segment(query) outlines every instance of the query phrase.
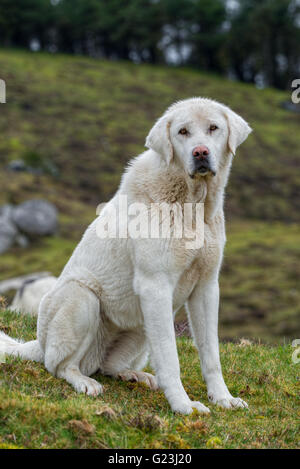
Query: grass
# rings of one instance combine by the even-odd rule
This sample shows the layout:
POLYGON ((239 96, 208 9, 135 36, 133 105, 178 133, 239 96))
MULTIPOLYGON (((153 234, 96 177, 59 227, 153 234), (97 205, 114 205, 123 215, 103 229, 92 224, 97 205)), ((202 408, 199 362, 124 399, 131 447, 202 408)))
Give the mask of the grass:
POLYGON ((220 313, 221 327, 220 334, 222 338, 232 340, 237 337, 250 337, 269 342, 275 342, 300 337, 300 292, 299 288, 300 266, 300 225, 295 223, 287 225, 283 223, 255 221, 233 222, 229 220, 227 225, 227 244, 220 279, 221 299, 220 313))
MULTIPOLYGON (((201 401, 211 408, 211 415, 206 416, 194 414, 186 417, 172 414, 161 391, 153 392, 141 384, 116 381, 107 377, 96 376, 104 386, 104 396, 92 398, 76 394, 66 382, 50 375, 42 365, 7 356, 5 363, 0 364, 0 448, 186 448, 299 448, 299 365, 293 364, 291 358, 293 350, 290 345, 269 346, 254 344, 241 346, 231 343, 221 344, 221 356, 225 380, 232 393, 248 401, 250 410, 226 411, 208 404, 205 386, 201 376, 197 353, 190 338, 179 338, 178 345, 183 383, 190 397, 201 401)), ((35 337, 36 322, 34 318, 23 317, 4 310, 0 317, 0 328, 9 334, 29 340, 35 337)))

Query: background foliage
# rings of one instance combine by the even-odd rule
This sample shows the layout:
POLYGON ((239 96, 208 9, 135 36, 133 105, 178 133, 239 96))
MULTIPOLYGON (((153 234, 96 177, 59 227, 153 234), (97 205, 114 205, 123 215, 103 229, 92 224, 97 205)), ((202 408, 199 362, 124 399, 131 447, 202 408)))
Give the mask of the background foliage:
POLYGON ((0 45, 13 46, 57 52, 78 53, 96 57, 131 60, 138 63, 144 62, 157 63, 175 63, 179 65, 187 65, 236 77, 241 81, 254 82, 282 88, 289 86, 291 79, 299 75, 300 65, 300 4, 298 0, 12 0, 0 0, 0 45))

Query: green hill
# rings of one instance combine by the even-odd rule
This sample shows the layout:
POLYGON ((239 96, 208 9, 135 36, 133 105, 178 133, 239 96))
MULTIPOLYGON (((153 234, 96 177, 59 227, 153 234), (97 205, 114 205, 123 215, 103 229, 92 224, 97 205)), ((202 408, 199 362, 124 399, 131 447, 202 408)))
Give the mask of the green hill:
MULTIPOLYGON (((58 171, 58 180, 53 184, 58 191, 68 186, 68 193, 85 201, 96 203, 110 197, 117 188, 124 165, 133 156, 142 151, 145 138, 154 121, 168 105, 176 100, 192 96, 204 96, 211 97, 227 104, 247 119, 255 131, 239 151, 234 165, 228 192, 228 207, 230 214, 245 217, 294 221, 300 221, 300 173, 296 169, 300 162, 300 116, 281 109, 281 102, 290 99, 287 94, 270 89, 258 90, 251 85, 240 84, 189 70, 115 62, 107 62, 79 57, 0 51, 0 74, 7 84, 7 104, 2 106, 0 120, 1 132, 0 159, 4 163, 16 158, 23 158, 31 164, 46 166, 50 162, 58 171)), ((7 182, 4 186, 7 197, 18 199, 15 187, 7 182)), ((32 192, 36 191, 38 182, 33 178, 21 184, 29 195, 30 191, 28 186, 32 184, 32 192)), ((40 181, 39 191, 48 194, 49 188, 40 181)))
POLYGON ((300 159, 299 115, 290 113, 282 108, 282 102, 290 99, 288 94, 271 89, 259 90, 254 87, 191 70, 95 60, 76 56, 37 54, 0 49, 0 77, 7 82, 7 104, 0 105, 0 203, 7 202, 17 203, 33 197, 44 197, 54 202, 59 208, 61 229, 58 237, 39 241, 26 251, 16 248, 0 258, 0 279, 35 270, 49 270, 58 274, 86 226, 94 217, 97 204, 107 200, 116 190, 125 164, 133 156, 143 151, 145 136, 155 120, 169 104, 179 99, 197 95, 210 97, 225 103, 241 114, 255 131, 240 149, 234 163, 226 199, 226 210, 228 225, 228 243, 222 276, 221 335, 225 338, 248 335, 274 341, 283 336, 296 338, 300 333, 300 295, 298 286, 299 266, 300 174, 298 170, 300 159), (12 173, 6 170, 7 163, 21 158, 30 166, 43 169, 44 174, 12 173))

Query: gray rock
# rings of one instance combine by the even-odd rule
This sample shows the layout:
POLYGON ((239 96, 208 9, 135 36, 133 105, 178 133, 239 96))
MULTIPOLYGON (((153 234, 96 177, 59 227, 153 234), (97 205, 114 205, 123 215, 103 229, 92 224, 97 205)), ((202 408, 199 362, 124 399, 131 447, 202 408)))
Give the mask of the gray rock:
POLYGON ((4 204, 6 205, 0 206, 0 217, 3 217, 10 220, 12 219, 13 206, 10 204, 4 204))
POLYGON ((19 233, 16 237, 15 242, 16 240, 17 245, 18 245, 23 248, 24 248, 28 247, 30 243, 28 238, 23 234, 21 234, 19 233))
POLYGON ((291 112, 300 113, 300 103, 297 104, 290 101, 286 101, 282 103, 282 107, 287 110, 291 112))
POLYGON ((6 217, 4 216, 0 216, 0 254, 2 254, 6 252, 13 245, 18 234, 18 231, 14 224, 6 217))
POLYGON ((58 226, 57 215, 57 210, 55 206, 48 201, 35 199, 37 200, 30 200, 23 203, 13 209, 12 218, 13 221, 19 230, 28 235, 35 236, 41 236, 54 234, 56 231, 58 226))
POLYGON ((23 160, 14 160, 10 162, 7 167, 10 171, 19 172, 26 171, 27 168, 26 165, 23 160))
POLYGON ((12 160, 7 166, 7 170, 13 172, 27 172, 35 174, 40 175, 44 173, 44 169, 40 167, 34 167, 26 165, 24 161, 22 160, 12 160))

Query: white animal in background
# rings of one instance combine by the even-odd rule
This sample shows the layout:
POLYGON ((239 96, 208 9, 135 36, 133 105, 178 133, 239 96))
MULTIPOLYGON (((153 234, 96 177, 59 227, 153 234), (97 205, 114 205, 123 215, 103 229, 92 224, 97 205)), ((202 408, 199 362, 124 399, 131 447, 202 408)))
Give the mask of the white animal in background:
POLYGON ((50 373, 67 381, 79 392, 95 396, 103 391, 99 381, 90 377, 97 372, 121 379, 143 381, 154 389, 158 386, 163 390, 173 411, 189 415, 195 407, 199 412, 210 412, 206 406, 189 398, 182 384, 173 323, 173 314, 185 304, 187 308, 190 326, 199 352, 203 376, 206 381, 209 401, 225 408, 248 407, 244 400, 232 396, 223 379, 219 355, 218 335, 219 275, 225 241, 223 198, 233 156, 237 148, 247 137, 251 129, 241 117, 222 104, 203 98, 192 98, 173 104, 154 125, 146 140, 147 151, 132 160, 123 177, 118 191, 97 219, 90 225, 53 288, 43 297, 39 310, 37 340, 22 344, 2 333, 0 337, 0 344, 6 353, 43 362, 50 373), (118 206, 119 195, 126 195, 129 203, 140 202, 149 208, 152 202, 161 202, 183 204, 187 202, 203 202, 205 214, 204 246, 198 249, 187 249, 183 239, 101 239, 97 234, 97 224, 111 206, 118 206), (149 353, 156 376, 143 372, 149 353))
POLYGON ((33 316, 37 316, 38 314, 39 305, 43 296, 50 291, 58 279, 52 275, 47 277, 37 278, 33 278, 25 280, 22 285, 17 291, 15 296, 9 308, 11 310, 19 313, 26 314, 33 316))

